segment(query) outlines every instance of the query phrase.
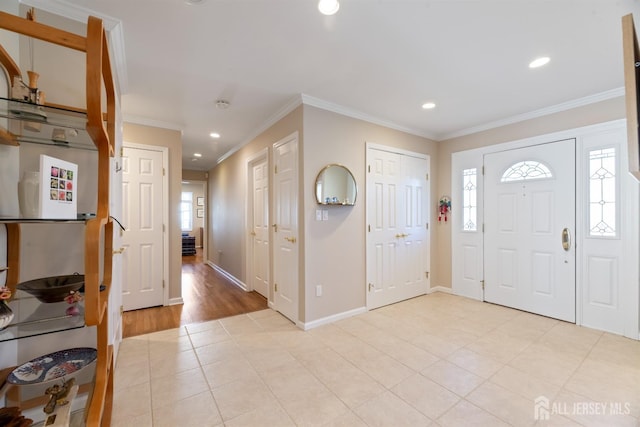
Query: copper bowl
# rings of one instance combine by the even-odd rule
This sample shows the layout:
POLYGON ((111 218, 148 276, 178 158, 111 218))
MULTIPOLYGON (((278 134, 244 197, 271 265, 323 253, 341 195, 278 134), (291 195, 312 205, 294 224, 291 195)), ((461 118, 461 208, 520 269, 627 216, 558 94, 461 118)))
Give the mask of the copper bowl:
POLYGON ((71 291, 78 291, 84 284, 84 275, 74 274, 73 275, 57 276, 36 279, 29 281, 20 283, 16 285, 17 289, 28 293, 35 297, 40 301, 44 303, 51 303, 63 301, 65 297, 69 295, 71 291))

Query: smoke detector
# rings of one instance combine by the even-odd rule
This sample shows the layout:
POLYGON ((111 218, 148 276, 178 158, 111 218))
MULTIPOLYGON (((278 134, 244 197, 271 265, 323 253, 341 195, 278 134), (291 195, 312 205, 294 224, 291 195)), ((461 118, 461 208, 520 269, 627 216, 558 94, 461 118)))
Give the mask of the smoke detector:
POLYGON ((216 103, 216 107, 220 109, 225 109, 229 108, 230 104, 228 101, 224 100, 217 100, 216 103))

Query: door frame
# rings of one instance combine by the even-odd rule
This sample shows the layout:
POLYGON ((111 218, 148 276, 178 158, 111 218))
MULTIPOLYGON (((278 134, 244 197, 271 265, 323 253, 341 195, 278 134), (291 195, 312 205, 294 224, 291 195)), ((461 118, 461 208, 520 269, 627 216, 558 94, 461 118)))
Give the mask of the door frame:
MULTIPOLYGON (((584 140, 592 136, 625 130, 626 120, 622 119, 545 134, 453 153, 451 157, 451 190, 455 198, 459 200, 458 189, 462 187, 462 169, 477 168, 478 174, 478 190, 477 221, 478 227, 476 231, 462 231, 462 209, 453 210, 450 233, 451 241, 451 277, 452 293, 483 301, 482 283, 484 278, 483 264, 483 205, 482 170, 484 154, 537 145, 572 138, 576 138, 576 156, 582 157, 586 149, 584 140)), ((627 152, 626 139, 620 142, 620 182, 622 194, 619 211, 627 212, 622 218, 620 226, 624 227, 625 235, 634 236, 623 241, 624 249, 622 260, 625 265, 621 272, 620 283, 638 283, 640 275, 638 263, 640 248, 640 225, 634 216, 640 209, 640 193, 638 184, 625 170, 627 152)), ((584 316, 586 276, 584 259, 590 255, 585 252, 585 233, 586 215, 583 207, 588 193, 588 185, 582 178, 585 172, 585 163, 579 159, 576 163, 576 229, 582 232, 576 232, 576 324, 588 326, 588 321, 584 316)), ((640 336, 640 292, 637 286, 621 286, 619 295, 621 316, 624 316, 624 332, 614 332, 638 340, 640 336)))
POLYGON ((169 301, 169 235, 168 231, 169 227, 168 221, 169 215, 169 164, 168 147, 135 143, 124 140, 122 148, 132 148, 160 152, 162 156, 163 175, 162 180, 163 207, 162 212, 163 234, 162 242, 163 246, 163 269, 162 273, 163 281, 163 306, 172 305, 182 303, 182 297, 173 301, 169 301))
MULTIPOLYGON (((247 187, 245 205, 245 234, 246 238, 245 251, 245 262, 246 292, 254 291, 253 281, 254 273, 253 246, 254 240, 251 234, 253 226, 252 222, 253 202, 253 165, 265 161, 267 166, 267 173, 266 177, 268 181, 269 193, 267 201, 268 205, 267 209, 268 223, 271 221, 271 201, 272 181, 269 154, 269 148, 266 147, 246 159, 246 165, 247 187)), ((268 293, 267 302, 272 303, 272 274, 271 267, 272 263, 271 230, 269 236, 269 255, 267 260, 269 273, 268 274, 268 293)))
MULTIPOLYGON (((365 147, 365 172, 370 164, 370 150, 374 150, 385 151, 390 153, 422 159, 427 161, 427 172, 430 178, 426 180, 425 188, 428 191, 424 202, 425 206, 426 236, 427 247, 424 265, 427 273, 431 272, 431 260, 432 248, 431 219, 432 213, 431 209, 432 197, 431 178, 430 180, 431 168, 431 156, 426 154, 371 142, 366 142, 365 147)), ((369 277, 369 259, 368 254, 370 242, 370 233, 366 232, 365 243, 365 303, 367 310, 372 310, 371 306, 370 293, 368 289, 369 277)), ((369 217, 371 210, 368 194, 371 184, 370 179, 370 175, 367 171, 365 182, 365 224, 366 228, 370 224, 369 217)), ((425 280, 425 294, 431 293, 431 274, 428 274, 425 280)))

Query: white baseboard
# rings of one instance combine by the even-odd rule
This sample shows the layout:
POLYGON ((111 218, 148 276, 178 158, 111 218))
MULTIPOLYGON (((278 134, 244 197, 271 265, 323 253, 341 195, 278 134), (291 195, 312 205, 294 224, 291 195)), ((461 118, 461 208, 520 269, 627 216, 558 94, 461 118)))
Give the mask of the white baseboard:
POLYGON ((347 318, 367 312, 366 307, 361 307, 359 308, 336 314, 319 319, 309 322, 302 322, 298 321, 296 324, 298 327, 306 331, 307 330, 318 327, 323 325, 328 324, 347 318))
POLYGON ((246 284, 245 284, 234 276, 223 269, 212 262, 207 260, 206 264, 208 265, 218 272, 224 276, 234 284, 247 293, 249 290, 246 284))
POLYGON ((169 299, 167 306, 168 304, 168 306, 184 304, 183 298, 181 297, 177 297, 179 298, 173 298, 169 299))
POLYGON ((427 294, 431 294, 435 292, 441 292, 449 294, 453 294, 453 290, 451 288, 442 286, 434 286, 436 287, 432 287, 427 290, 427 294))

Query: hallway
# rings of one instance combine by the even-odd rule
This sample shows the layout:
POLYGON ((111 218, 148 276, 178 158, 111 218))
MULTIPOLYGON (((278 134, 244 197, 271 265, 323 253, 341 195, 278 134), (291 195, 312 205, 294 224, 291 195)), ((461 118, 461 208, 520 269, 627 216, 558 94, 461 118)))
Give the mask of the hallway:
POLYGON ((182 289, 184 304, 162 307, 154 307, 126 312, 123 315, 123 338, 180 327, 189 324, 213 320, 245 313, 267 309, 267 300, 256 292, 245 292, 233 284, 222 275, 209 266, 203 263, 202 249, 198 249, 195 256, 182 256, 182 289))

